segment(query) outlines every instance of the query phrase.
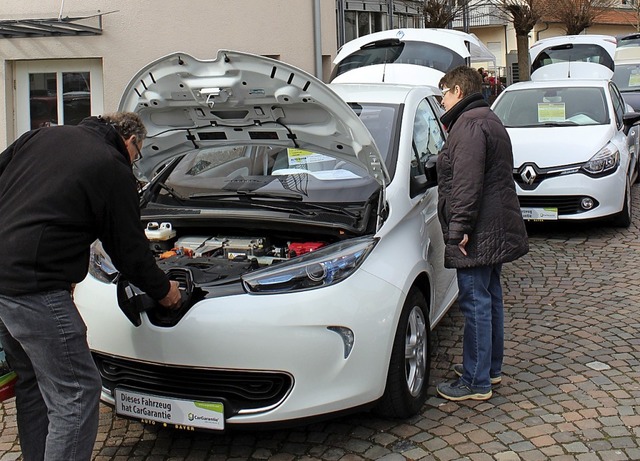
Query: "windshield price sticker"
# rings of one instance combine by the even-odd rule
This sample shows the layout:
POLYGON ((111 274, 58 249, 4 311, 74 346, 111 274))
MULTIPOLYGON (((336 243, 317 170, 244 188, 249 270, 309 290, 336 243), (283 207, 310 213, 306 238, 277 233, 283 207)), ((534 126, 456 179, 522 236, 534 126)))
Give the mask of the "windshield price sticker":
POLYGON ((565 121, 565 103, 550 103, 538 103, 538 122, 557 121, 565 121))
POLYGON ((528 220, 558 220, 558 213, 557 208, 521 208, 523 219, 528 220))
POLYGON ((224 430, 224 409, 222 403, 212 402, 193 401, 156 396, 120 389, 115 389, 115 413, 140 419, 160 422, 179 427, 195 427, 213 430, 224 430))
POLYGON ((305 165, 313 163, 317 163, 325 161, 331 161, 335 159, 329 156, 300 149, 289 148, 287 149, 289 165, 291 166, 300 165, 305 165))

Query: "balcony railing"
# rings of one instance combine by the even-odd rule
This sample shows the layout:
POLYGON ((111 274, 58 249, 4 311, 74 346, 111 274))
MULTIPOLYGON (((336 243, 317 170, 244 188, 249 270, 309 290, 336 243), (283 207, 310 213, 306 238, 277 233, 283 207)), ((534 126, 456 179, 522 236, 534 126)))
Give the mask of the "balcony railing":
MULTIPOLYGON (((477 6, 469 5, 468 22, 469 27, 492 26, 499 26, 509 24, 509 16, 494 6, 488 5, 481 5, 477 6)), ((452 22, 452 27, 458 29, 464 27, 462 16, 452 22)))

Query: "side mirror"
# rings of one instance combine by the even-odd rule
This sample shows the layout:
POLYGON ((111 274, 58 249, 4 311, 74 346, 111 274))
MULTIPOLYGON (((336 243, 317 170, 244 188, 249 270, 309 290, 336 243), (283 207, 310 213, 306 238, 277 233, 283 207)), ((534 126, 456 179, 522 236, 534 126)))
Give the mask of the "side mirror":
POLYGON ((640 122, 640 112, 628 112, 623 115, 624 132, 627 136, 628 135, 630 128, 637 123, 640 122))
POLYGON ((425 174, 410 177, 410 196, 413 197, 426 190, 437 185, 437 172, 436 167, 437 155, 432 155, 424 162, 424 168, 425 174))
POLYGON ((431 187, 437 184, 437 155, 431 155, 425 162, 424 167, 426 179, 429 186, 427 187, 431 187))

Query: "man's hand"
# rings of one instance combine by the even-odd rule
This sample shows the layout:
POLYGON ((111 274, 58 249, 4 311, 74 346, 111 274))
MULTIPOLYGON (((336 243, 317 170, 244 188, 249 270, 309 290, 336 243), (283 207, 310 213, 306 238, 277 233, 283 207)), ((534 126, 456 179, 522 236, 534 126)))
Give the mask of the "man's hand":
POLYGON ((464 256, 467 256, 466 245, 467 244, 469 239, 468 234, 464 234, 463 237, 463 239, 459 242, 458 247, 464 256))
POLYGON ((178 309, 181 305, 181 294, 179 288, 179 283, 176 281, 170 281, 170 289, 168 293, 165 297, 158 301, 160 304, 162 306, 169 309, 178 309))

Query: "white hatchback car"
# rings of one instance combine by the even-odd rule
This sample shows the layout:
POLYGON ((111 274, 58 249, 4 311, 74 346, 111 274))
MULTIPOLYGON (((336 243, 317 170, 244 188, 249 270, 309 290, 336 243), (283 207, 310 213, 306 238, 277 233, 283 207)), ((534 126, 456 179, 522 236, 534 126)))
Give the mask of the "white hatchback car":
POLYGON ((88 326, 89 343, 103 379, 103 398, 120 415, 188 429, 221 430, 233 426, 295 421, 369 406, 388 416, 407 417, 419 411, 427 397, 430 357, 429 333, 458 295, 454 271, 443 268, 444 245, 436 209, 437 195, 432 164, 444 141, 435 99, 438 90, 430 87, 344 84, 328 86, 307 73, 279 61, 232 51, 220 51, 214 61, 202 61, 178 52, 147 65, 130 83, 118 109, 138 112, 149 130, 138 171, 151 180, 142 192, 142 222, 160 267, 181 284, 186 301, 180 311, 166 312, 119 275, 97 241, 94 245, 89 276, 75 289, 75 300, 88 326))
POLYGON ((613 79, 621 92, 625 102, 629 105, 636 111, 640 111, 640 46, 629 45, 616 48, 615 59, 615 69, 613 79))
POLYGON ((524 218, 528 220, 569 220, 607 218, 615 225, 625 227, 630 226, 632 210, 631 187, 638 175, 638 127, 631 126, 639 120, 640 114, 632 113, 625 114, 625 104, 619 90, 611 80, 615 46, 606 36, 596 38, 596 44, 572 40, 565 44, 547 40, 546 45, 531 47, 532 68, 531 81, 510 85, 493 103, 492 108, 505 125, 512 141, 514 156, 514 178, 524 218))
POLYGON ((375 83, 394 83, 438 86, 439 81, 446 72, 460 65, 467 65, 474 61, 495 61, 495 57, 491 52, 475 35, 451 29, 426 28, 404 28, 377 32, 359 37, 350 41, 342 46, 333 62, 334 66, 330 81, 336 83, 366 82, 375 83))

